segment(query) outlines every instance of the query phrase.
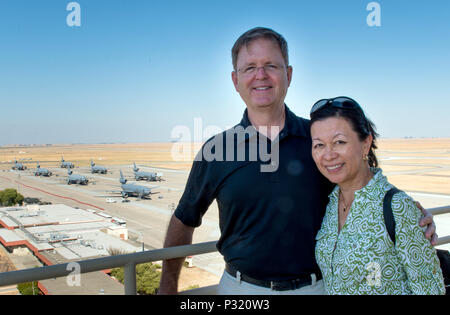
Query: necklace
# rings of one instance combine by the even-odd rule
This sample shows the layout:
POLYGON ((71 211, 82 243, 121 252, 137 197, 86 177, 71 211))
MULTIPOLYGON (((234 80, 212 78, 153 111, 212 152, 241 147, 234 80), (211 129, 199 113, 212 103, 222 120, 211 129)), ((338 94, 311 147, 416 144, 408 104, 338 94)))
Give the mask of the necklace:
POLYGON ((344 208, 343 210, 345 213, 348 208, 349 208, 345 201, 344 195, 343 194, 341 190, 340 192, 340 196, 342 197, 342 201, 344 205, 344 208))

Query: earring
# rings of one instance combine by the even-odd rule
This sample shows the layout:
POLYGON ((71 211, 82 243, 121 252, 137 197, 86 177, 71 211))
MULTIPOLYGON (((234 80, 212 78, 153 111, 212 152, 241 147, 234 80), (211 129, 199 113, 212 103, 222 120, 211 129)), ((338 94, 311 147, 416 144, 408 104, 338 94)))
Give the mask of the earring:
POLYGON ((369 159, 368 155, 367 154, 363 156, 363 160, 366 161, 370 160, 369 159))

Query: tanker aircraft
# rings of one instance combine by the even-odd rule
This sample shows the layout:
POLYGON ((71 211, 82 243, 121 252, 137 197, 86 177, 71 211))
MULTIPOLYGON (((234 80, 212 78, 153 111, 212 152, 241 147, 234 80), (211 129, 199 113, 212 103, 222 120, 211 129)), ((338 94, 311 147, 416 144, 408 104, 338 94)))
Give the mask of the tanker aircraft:
POLYGON ((135 179, 139 181, 139 180, 156 181, 161 181, 161 177, 164 175, 161 173, 147 172, 139 171, 139 169, 136 165, 134 161, 133 163, 134 165, 133 172, 134 170, 135 179))
POLYGON ((13 163, 15 163, 13 167, 12 165, 12 169, 15 170, 26 170, 27 168, 26 166, 21 163, 17 162, 16 158, 14 161, 16 161, 13 163))
POLYGON ((74 164, 71 162, 66 162, 62 156, 61 163, 60 167, 63 168, 74 168, 74 164))
POLYGON ((129 196, 135 196, 139 198, 139 199, 143 199, 147 197, 151 200, 150 195, 155 193, 152 193, 152 189, 158 187, 149 187, 133 184, 127 184, 127 180, 123 177, 122 171, 120 169, 120 180, 122 191, 121 193, 123 198, 127 198, 129 196))
POLYGON ((91 160, 91 172, 92 174, 96 173, 107 174, 107 169, 105 167, 101 166, 96 166, 92 159, 91 160))
POLYGON ((69 176, 67 182, 68 185, 73 184, 83 185, 87 185, 89 181, 85 176, 76 174, 73 174, 72 170, 69 167, 68 169, 68 174, 69 176))
POLYGON ((53 173, 46 168, 41 168, 39 164, 39 162, 37 162, 37 166, 36 170, 34 174, 36 176, 43 176, 50 177, 52 174, 53 173))

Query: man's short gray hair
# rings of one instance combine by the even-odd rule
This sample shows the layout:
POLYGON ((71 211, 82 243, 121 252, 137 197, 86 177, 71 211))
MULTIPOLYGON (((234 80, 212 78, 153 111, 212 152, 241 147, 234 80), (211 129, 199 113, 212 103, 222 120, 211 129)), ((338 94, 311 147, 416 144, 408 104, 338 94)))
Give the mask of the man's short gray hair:
POLYGON ((244 46, 248 46, 254 40, 262 38, 271 40, 278 44, 285 62, 286 66, 289 66, 288 49, 288 45, 286 41, 283 36, 271 29, 262 27, 256 27, 248 31, 241 35, 235 43, 232 49, 232 59, 233 67, 236 72, 237 68, 237 60, 240 49, 244 46))

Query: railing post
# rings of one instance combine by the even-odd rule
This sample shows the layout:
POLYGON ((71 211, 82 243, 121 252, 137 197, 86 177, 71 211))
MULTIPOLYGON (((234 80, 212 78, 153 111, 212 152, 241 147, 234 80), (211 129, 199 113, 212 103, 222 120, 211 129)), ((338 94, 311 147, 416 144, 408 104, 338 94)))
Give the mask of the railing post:
POLYGON ((124 277, 125 295, 135 295, 137 294, 136 283, 136 263, 132 262, 127 264, 124 267, 124 277))

